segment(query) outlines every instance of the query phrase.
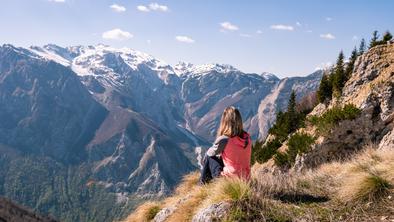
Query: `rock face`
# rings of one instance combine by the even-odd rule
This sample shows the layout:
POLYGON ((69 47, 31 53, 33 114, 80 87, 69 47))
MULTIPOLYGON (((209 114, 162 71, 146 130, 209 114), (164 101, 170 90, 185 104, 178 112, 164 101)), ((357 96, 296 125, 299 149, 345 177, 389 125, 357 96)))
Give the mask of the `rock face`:
POLYGON ((365 53, 357 59, 353 73, 343 89, 343 92, 339 100, 331 102, 326 108, 319 104, 311 114, 320 114, 329 108, 338 105, 353 104, 362 110, 361 116, 353 120, 346 120, 342 122, 323 137, 319 141, 311 152, 306 154, 303 158, 303 164, 306 166, 315 166, 328 161, 342 159, 362 148, 370 144, 376 144, 380 149, 393 148, 394 124, 394 44, 389 44, 375 47, 365 53))
POLYGON ((0 221, 11 222, 23 222, 21 221, 30 222, 56 222, 56 220, 52 218, 48 217, 44 217, 24 208, 15 204, 8 200, 0 197, 0 221))
POLYGON ((81 161, 85 155, 84 147, 93 138, 95 130, 99 127, 107 113, 106 109, 94 100, 76 75, 70 70, 54 62, 38 60, 29 56, 27 51, 22 51, 11 46, 0 47, 0 143, 14 147, 27 153, 50 156, 57 160, 68 162, 81 161))
POLYGON ((155 216, 153 220, 155 222, 163 222, 174 212, 176 208, 174 207, 167 207, 169 208, 164 208, 158 212, 155 216))
POLYGON ((175 69, 182 80, 181 97, 184 102, 185 112, 186 127, 198 135, 213 142, 221 115, 225 107, 232 105, 239 108, 243 117, 245 127, 254 139, 261 138, 265 138, 269 129, 275 121, 276 113, 280 110, 284 109, 287 105, 288 98, 292 90, 296 90, 299 100, 307 94, 316 90, 322 76, 322 71, 318 71, 305 77, 296 77, 286 78, 281 80, 274 75, 269 73, 257 74, 245 74, 233 67, 216 64, 200 66, 194 66, 190 64, 182 64, 175 69))
POLYGON ((377 46, 362 56, 356 61, 354 73, 352 77, 346 85, 343 95, 343 103, 353 103, 370 113, 371 117, 374 121, 375 126, 379 129, 379 124, 382 124, 381 128, 381 132, 377 132, 376 139, 377 140, 372 142, 379 142, 379 148, 383 148, 387 146, 393 147, 393 143, 389 142, 394 140, 393 136, 394 120, 394 44, 377 46))
MULTIPOLYGON (((183 75, 183 79, 181 95, 185 103, 185 112, 187 124, 190 130, 202 137, 210 140, 214 140, 221 114, 225 107, 232 105, 239 107, 242 112, 245 123, 247 128, 251 128, 251 119, 256 115, 260 103, 262 99, 271 93, 279 82, 279 78, 273 77, 267 78, 263 76, 255 74, 245 74, 239 71, 231 70, 225 73, 220 73, 215 70, 204 73, 187 73, 183 75)), ((253 136, 259 135, 257 131, 253 136)))

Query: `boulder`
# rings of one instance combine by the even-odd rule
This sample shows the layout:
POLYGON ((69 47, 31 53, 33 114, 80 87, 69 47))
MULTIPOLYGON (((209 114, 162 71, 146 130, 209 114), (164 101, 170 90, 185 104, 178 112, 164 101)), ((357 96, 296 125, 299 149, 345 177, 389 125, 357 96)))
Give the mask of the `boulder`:
POLYGON ((222 202, 214 204, 213 204, 201 210, 193 217, 192 222, 208 222, 217 221, 224 218, 229 211, 231 206, 231 204, 227 202, 222 202))

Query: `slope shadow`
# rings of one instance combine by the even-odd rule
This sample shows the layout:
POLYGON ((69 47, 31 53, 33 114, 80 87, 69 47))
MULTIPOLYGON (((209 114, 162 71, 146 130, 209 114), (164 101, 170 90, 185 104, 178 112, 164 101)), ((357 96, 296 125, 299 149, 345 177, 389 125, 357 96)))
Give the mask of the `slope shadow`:
POLYGON ((321 203, 329 201, 329 198, 324 196, 316 196, 308 194, 298 193, 278 193, 274 195, 274 199, 276 199, 286 203, 321 203))

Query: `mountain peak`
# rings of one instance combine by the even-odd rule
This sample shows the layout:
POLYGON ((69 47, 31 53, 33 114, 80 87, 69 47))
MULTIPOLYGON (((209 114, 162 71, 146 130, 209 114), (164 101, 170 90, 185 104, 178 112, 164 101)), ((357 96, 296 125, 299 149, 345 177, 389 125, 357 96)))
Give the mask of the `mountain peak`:
POLYGON ((205 64, 196 66, 194 72, 199 73, 207 73, 213 71, 215 71, 221 73, 235 72, 239 71, 239 70, 232 66, 228 64, 221 64, 215 63, 211 63, 209 64, 205 64))
POLYGON ((231 72, 240 72, 239 70, 232 66, 228 64, 210 63, 198 65, 194 65, 190 63, 183 62, 179 62, 175 67, 175 71, 179 76, 184 75, 190 74, 195 75, 202 75, 213 72, 221 73, 223 74, 231 72))
POLYGON ((267 80, 275 79, 279 79, 275 74, 268 72, 263 72, 259 75, 265 78, 267 80))

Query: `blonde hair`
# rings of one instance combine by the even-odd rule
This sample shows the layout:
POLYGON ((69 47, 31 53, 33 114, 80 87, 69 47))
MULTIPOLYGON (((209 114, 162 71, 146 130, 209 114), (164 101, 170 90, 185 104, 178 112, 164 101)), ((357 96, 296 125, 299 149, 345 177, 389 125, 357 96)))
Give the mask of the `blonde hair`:
POLYGON ((241 136, 244 131, 243 132, 243 127, 242 118, 240 113, 239 110, 232 106, 230 106, 225 109, 222 115, 219 128, 218 129, 217 135, 218 137, 224 135, 229 136, 227 137, 241 136))

